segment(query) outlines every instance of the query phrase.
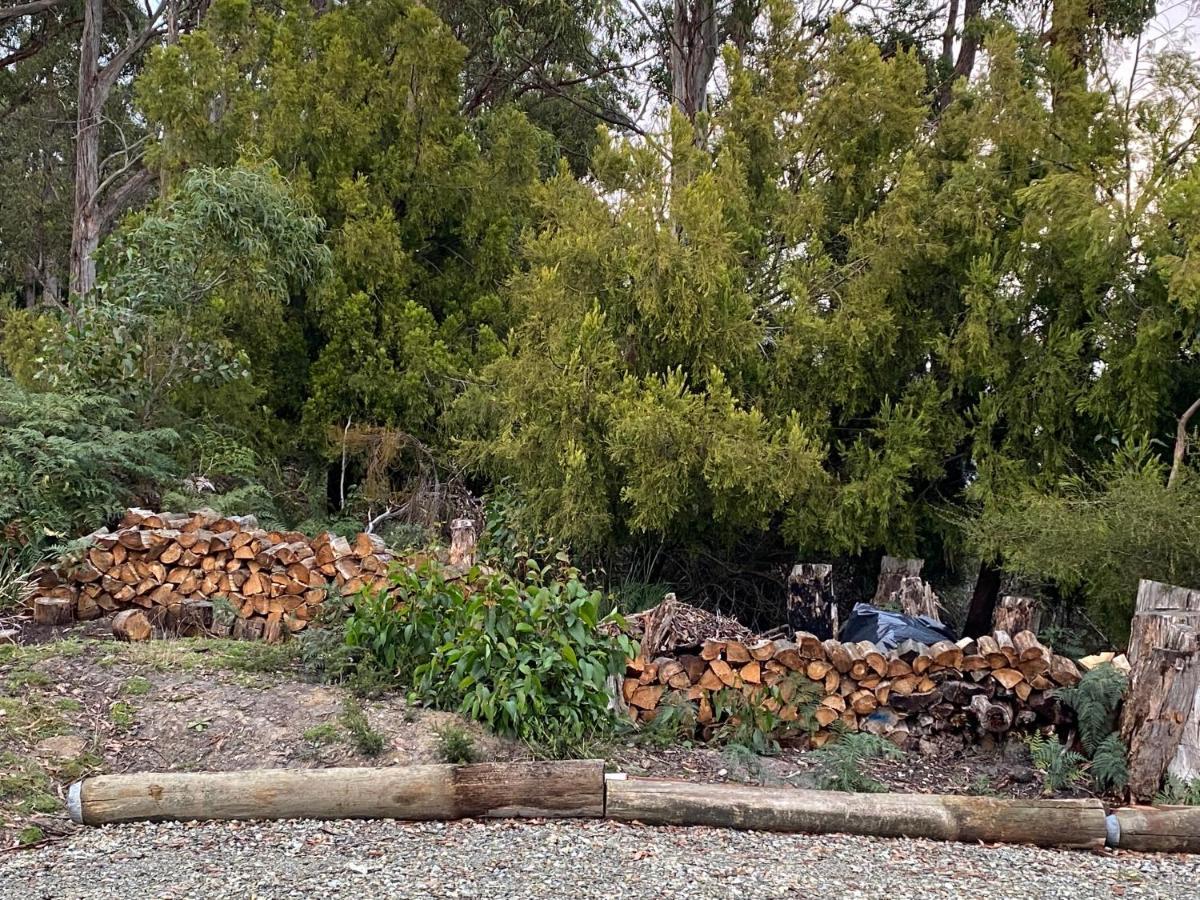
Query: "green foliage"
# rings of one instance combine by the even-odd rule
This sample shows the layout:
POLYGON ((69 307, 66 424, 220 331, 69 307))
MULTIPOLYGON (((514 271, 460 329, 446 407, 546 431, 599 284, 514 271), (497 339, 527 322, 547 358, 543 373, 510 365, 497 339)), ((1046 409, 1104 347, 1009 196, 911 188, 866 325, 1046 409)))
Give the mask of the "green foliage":
POLYGON ((814 752, 820 767, 820 781, 822 789, 849 792, 882 793, 887 791, 886 786, 871 777, 863 771, 862 764, 872 759, 883 757, 899 758, 904 752, 883 737, 865 732, 847 732, 839 735, 833 740, 814 752))
POLYGON ((1155 795, 1155 803, 1162 805, 1173 805, 1200 806, 1200 779, 1194 779, 1190 782, 1184 782, 1174 775, 1168 774, 1165 779, 1162 789, 1155 795))
POLYGON ((987 556, 998 555, 1011 572, 1054 580, 1066 589, 1078 589, 1085 595, 1095 619, 1116 643, 1126 639, 1139 580, 1145 578, 1186 585, 1200 583, 1200 476, 1190 469, 1168 489, 1166 466, 1142 447, 1119 453, 1113 461, 1092 470, 1088 476, 1066 478, 1048 492, 1026 490, 986 508, 979 518, 967 523, 968 538, 987 556))
POLYGON ((637 743, 661 749, 673 747, 688 743, 695 737, 697 722, 695 707, 692 703, 672 692, 665 695, 656 709, 656 716, 649 722, 644 724, 632 733, 637 743))
POLYGON ((137 498, 142 491, 151 491, 171 474, 173 466, 167 452, 177 435, 169 429, 138 430, 129 413, 107 396, 94 393, 48 393, 27 391, 0 377, 0 522, 6 523, 5 540, 40 545, 50 538, 71 537, 94 529, 137 498))
POLYGON ((311 744, 318 745, 327 745, 336 742, 338 738, 338 729, 333 723, 327 722, 318 725, 312 726, 305 730, 302 735, 303 739, 311 744))
POLYGON ((1118 733, 1113 732, 1101 741, 1091 753, 1091 762, 1088 771, 1093 781, 1102 792, 1120 792, 1127 786, 1129 776, 1127 750, 1118 733))
POLYGON ((1128 687, 1128 679, 1121 671, 1107 663, 1087 671, 1077 685, 1055 689, 1054 695, 1075 711, 1080 740, 1088 755, 1093 757, 1101 746, 1110 740, 1120 703, 1128 687))
POLYGON ((42 555, 32 546, 9 546, 0 534, 0 593, 0 615, 14 611, 20 606, 31 583, 31 574, 42 555))
POLYGON ((1086 761, 1086 757, 1079 753, 1070 749, 1054 736, 1047 737, 1034 733, 1026 740, 1034 765, 1044 775, 1044 792, 1048 794, 1068 789, 1077 784, 1084 776, 1083 765, 1086 761))
POLYGON ((467 764, 479 761, 479 754, 474 741, 470 734, 460 727, 452 724, 446 724, 434 730, 438 741, 437 752, 438 756, 443 762, 453 764, 467 764))
POLYGON ((360 595, 346 627, 346 642, 363 655, 360 665, 391 674, 410 685, 414 700, 458 711, 498 732, 539 744, 542 751, 559 755, 612 727, 606 682, 636 650, 626 637, 609 637, 598 631, 600 594, 587 589, 573 572, 561 581, 550 577, 553 568, 529 564, 525 581, 495 575, 469 592, 429 568, 416 573, 398 568, 392 572, 392 592, 370 591, 360 595))
POLYGON ((372 728, 365 711, 357 701, 347 698, 344 702, 339 721, 349 736, 355 749, 360 753, 367 756, 376 756, 383 752, 386 742, 384 736, 372 728))
POLYGON ((714 693, 711 699, 715 721, 719 723, 713 737, 718 744, 744 747, 756 755, 767 756, 777 754, 780 749, 780 740, 816 731, 812 715, 820 698, 820 692, 813 682, 793 672, 775 685, 766 686, 754 697, 747 696, 741 689, 725 688, 714 693), (797 718, 784 720, 776 711, 785 704, 796 709, 797 718))

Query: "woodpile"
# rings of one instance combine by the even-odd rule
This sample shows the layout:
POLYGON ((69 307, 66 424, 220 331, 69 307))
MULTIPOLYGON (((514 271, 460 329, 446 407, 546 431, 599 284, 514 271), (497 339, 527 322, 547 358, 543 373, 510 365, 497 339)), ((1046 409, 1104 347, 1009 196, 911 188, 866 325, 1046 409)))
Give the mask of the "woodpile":
POLYGON ((944 732, 1002 735, 1009 731, 1055 722, 1061 714, 1052 690, 1077 683, 1081 675, 1073 661, 1055 654, 1028 631, 1011 636, 1003 631, 977 639, 922 644, 908 641, 893 651, 883 651, 872 642, 844 643, 799 631, 793 640, 707 640, 682 652, 629 660, 621 691, 631 719, 640 723, 652 722, 667 705, 689 704, 702 736, 708 738, 726 719, 747 705, 767 710, 777 718, 783 732, 811 733, 811 744, 821 747, 837 730, 866 730, 885 736, 904 747, 917 737, 930 737, 944 732))
POLYGON ((369 586, 383 586, 392 558, 379 538, 362 532, 352 541, 325 532, 312 539, 298 532, 267 531, 259 527, 254 517, 225 517, 208 510, 187 514, 154 513, 135 509, 128 511, 115 530, 93 533, 82 556, 64 561, 54 570, 44 573, 34 586, 30 604, 39 623, 62 624, 75 618, 87 621, 114 612, 113 633, 126 640, 145 640, 155 628, 184 635, 227 631, 232 637, 273 640, 304 629, 326 597, 330 583, 348 594, 369 586))

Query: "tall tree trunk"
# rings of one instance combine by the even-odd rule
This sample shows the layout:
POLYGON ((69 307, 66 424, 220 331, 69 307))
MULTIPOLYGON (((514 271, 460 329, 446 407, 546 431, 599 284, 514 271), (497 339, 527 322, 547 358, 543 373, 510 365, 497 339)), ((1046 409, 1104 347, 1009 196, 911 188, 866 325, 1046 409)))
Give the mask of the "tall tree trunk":
MULTIPOLYGON (((979 31, 983 12, 983 0, 966 0, 963 13, 962 37, 951 73, 938 89, 935 105, 939 113, 950 104, 954 85, 960 80, 969 78, 973 71, 980 42, 980 35, 979 31)), ((953 40, 954 20, 957 15, 958 3, 951 4, 946 31, 943 35, 943 58, 949 63, 951 56, 953 40)))
POLYGON ((699 112, 707 108, 707 87, 715 64, 718 41, 718 24, 713 0, 674 0, 674 11, 670 34, 670 68, 673 102, 693 123, 699 112))
POLYGON ((79 298, 90 293, 95 286, 96 274, 94 255, 99 243, 100 227, 97 204, 100 179, 99 160, 101 114, 108 91, 101 83, 99 59, 103 18, 103 0, 85 0, 80 52, 74 186, 74 210, 70 258, 70 292, 79 298))
POLYGON ((1002 569, 985 560, 981 565, 963 628, 963 635, 977 637, 991 632, 994 611, 998 600, 1002 577, 1002 569))

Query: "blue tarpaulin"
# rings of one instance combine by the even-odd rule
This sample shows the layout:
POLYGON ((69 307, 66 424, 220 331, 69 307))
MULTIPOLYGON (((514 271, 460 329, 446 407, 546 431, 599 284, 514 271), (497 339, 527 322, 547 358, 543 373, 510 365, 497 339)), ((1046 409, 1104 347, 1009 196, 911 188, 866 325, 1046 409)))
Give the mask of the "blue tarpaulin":
POLYGON ((893 649, 906 640, 913 640, 927 645, 943 640, 957 641, 957 636, 947 625, 925 616, 915 617, 879 608, 867 603, 857 603, 840 631, 840 640, 845 642, 872 641, 885 650, 893 649))

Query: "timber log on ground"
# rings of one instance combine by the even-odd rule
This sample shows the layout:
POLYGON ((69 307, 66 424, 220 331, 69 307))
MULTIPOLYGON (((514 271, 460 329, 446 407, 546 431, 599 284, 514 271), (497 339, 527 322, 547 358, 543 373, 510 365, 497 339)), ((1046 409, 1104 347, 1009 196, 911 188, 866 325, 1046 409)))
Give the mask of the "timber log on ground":
POLYGON ((605 775, 602 760, 371 768, 261 770, 223 773, 154 773, 95 776, 71 786, 68 803, 73 821, 89 825, 152 821, 384 818, 411 820, 444 820, 464 818, 593 818, 654 825, 705 826, 779 832, 834 833, 988 843, 1013 843, 1095 850, 1108 846, 1151 852, 1200 852, 1200 808, 1121 808, 1107 815, 1099 799, 1035 800, 971 796, 840 793, 630 777, 617 773, 605 775))

